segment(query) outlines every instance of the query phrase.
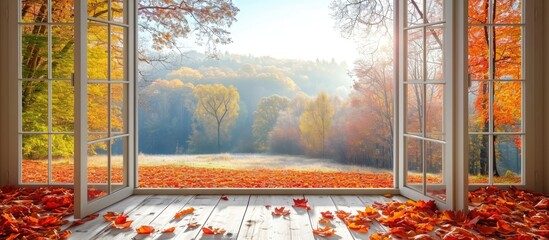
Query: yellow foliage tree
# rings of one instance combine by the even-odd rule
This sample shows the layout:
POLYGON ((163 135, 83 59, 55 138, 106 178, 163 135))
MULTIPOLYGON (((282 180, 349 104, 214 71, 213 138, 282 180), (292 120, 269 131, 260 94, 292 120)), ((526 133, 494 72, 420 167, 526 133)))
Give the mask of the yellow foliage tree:
POLYGON ((324 156, 326 152, 325 148, 327 139, 330 135, 330 130, 335 112, 334 107, 331 103, 328 94, 323 92, 317 96, 315 100, 308 102, 305 106, 304 111, 300 117, 300 123, 299 127, 301 132, 301 138, 308 152, 314 155, 320 155, 324 156))
POLYGON ((221 84, 213 84, 211 85, 199 85, 194 88, 194 93, 197 103, 195 110, 195 117, 201 124, 204 128, 206 134, 210 139, 216 136, 217 140, 217 149, 219 153, 221 150, 221 132, 228 135, 230 129, 235 125, 240 109, 238 104, 240 99, 237 89, 233 86, 226 87, 221 84))

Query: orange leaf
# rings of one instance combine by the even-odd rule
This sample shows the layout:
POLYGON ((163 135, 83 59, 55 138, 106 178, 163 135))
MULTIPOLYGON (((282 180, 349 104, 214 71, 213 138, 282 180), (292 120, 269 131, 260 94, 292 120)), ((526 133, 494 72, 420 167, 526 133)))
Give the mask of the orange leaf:
POLYGON ((169 228, 165 229, 160 233, 173 233, 175 231, 175 227, 171 227, 169 228))
POLYGON ((128 215, 124 215, 123 212, 121 213, 114 219, 114 223, 117 224, 122 224, 126 222, 128 217, 128 215))
POLYGON ((152 226, 144 225, 143 225, 135 230, 139 234, 150 234, 154 232, 155 230, 152 226))
POLYGON ((274 211, 272 211, 272 215, 279 216, 286 216, 290 214, 290 210, 285 210, 285 207, 281 207, 277 208, 275 207, 274 211))
POLYGON ((201 225, 196 222, 190 222, 192 223, 188 223, 187 226, 189 228, 195 228, 199 226, 199 225, 201 225))
POLYGON ((336 215, 339 219, 343 220, 352 214, 350 212, 346 212, 343 210, 338 210, 337 212, 336 210, 336 215))
POLYGON ((320 218, 318 222, 325 225, 328 224, 332 223, 331 222, 331 220, 327 218, 320 218))
POLYGON ((326 212, 321 212, 321 215, 324 217, 322 218, 333 219, 334 217, 334 216, 331 211, 324 211, 326 212))
POLYGON ((111 227, 119 229, 126 229, 130 227, 133 221, 126 221, 125 223, 121 224, 116 224, 113 222, 111 226, 111 227))
POLYGON ((115 212, 108 212, 104 215, 103 214, 103 218, 106 220, 104 221, 113 221, 117 218, 118 214, 115 212))
POLYGON ((304 198, 300 199, 293 199, 294 203, 293 207, 305 208, 307 210, 311 210, 311 208, 308 204, 308 199, 304 198))
POLYGON ((213 235, 221 235, 225 233, 225 230, 221 228, 204 227, 203 226, 202 230, 204 234, 213 235))
POLYGON ((190 214, 194 212, 194 208, 192 207, 188 208, 187 208, 180 211, 175 214, 174 218, 177 219, 178 219, 185 215, 190 214))
POLYGON ((313 234, 320 236, 325 237, 333 236, 335 234, 336 230, 334 229, 332 229, 328 226, 327 226, 323 228, 318 228, 313 230, 313 234))

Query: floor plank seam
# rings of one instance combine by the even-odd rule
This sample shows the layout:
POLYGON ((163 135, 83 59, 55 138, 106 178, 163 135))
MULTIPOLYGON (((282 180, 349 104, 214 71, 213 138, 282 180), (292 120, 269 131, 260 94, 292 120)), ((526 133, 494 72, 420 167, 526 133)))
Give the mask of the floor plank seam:
POLYGON ((235 239, 239 239, 238 238, 240 234, 240 232, 242 228, 242 226, 244 223, 246 215, 247 212, 249 207, 250 201, 252 195, 248 195, 248 200, 246 206, 246 210, 245 208, 244 213, 242 217, 241 222, 239 226, 237 234, 235 235, 235 239))
MULTIPOLYGON (((332 202, 335 207, 336 211, 339 210, 339 207, 336 203, 332 197, 332 195, 328 195, 328 196, 332 202)), ((346 228, 350 235, 352 236, 353 240, 357 239, 354 236, 353 232, 348 228, 346 228)), ((342 220, 343 224, 345 224, 345 222, 346 221, 342 220)))
MULTIPOLYGON (((202 227, 209 227, 204 225, 208 222, 208 221, 212 215, 215 209, 216 209, 220 202, 221 198, 219 198, 213 208, 208 215, 208 216, 204 221, 201 226, 202 227)), ((197 239, 201 232, 202 231, 198 231, 196 235, 191 239, 197 239)), ((195 197, 197 197, 200 195, 195 195, 195 197)))

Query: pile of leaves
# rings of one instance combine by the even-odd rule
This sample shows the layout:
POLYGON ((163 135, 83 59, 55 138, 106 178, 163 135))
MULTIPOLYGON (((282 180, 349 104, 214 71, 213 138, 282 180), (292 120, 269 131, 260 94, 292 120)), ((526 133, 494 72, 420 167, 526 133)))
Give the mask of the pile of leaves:
POLYGON ((390 237, 418 239, 435 239, 431 233, 433 232, 442 239, 487 239, 491 238, 508 239, 543 239, 549 237, 549 198, 541 194, 520 190, 511 186, 507 191, 493 186, 489 186, 469 193, 469 201, 471 208, 467 216, 461 212, 447 211, 439 211, 434 201, 409 201, 404 203, 393 201, 385 203, 376 203, 372 206, 379 210, 382 215, 376 219, 385 226, 390 227, 387 232, 373 234, 371 239, 386 239, 390 237))
POLYGON ((24 237, 28 239, 37 239, 41 238, 52 239, 63 239, 69 237, 71 233, 69 230, 61 230, 62 225, 69 223, 64 218, 73 214, 73 190, 62 188, 45 187, 36 189, 24 188, 16 188, 9 186, 5 186, 0 189, 0 239, 18 239, 24 237))

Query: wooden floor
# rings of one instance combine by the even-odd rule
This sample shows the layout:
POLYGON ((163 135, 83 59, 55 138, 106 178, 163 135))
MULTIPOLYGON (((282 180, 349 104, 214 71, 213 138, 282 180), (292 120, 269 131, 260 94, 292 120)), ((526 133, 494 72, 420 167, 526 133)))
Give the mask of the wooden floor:
MULTIPOLYGON (((286 195, 228 195, 229 201, 221 200, 219 195, 200 195, 188 196, 166 195, 135 195, 99 212, 100 216, 93 220, 77 227, 69 228, 72 232, 70 239, 200 239, 272 239, 276 240, 305 239, 324 239, 313 235, 312 229, 318 227, 317 223, 320 217, 320 212, 342 210, 349 211, 364 210, 365 205, 371 205, 375 201, 387 201, 391 199, 374 195, 286 195), (107 211, 124 212, 129 215, 128 220, 134 220, 131 229, 121 230, 111 228, 109 223, 104 221, 102 217, 107 211), (158 231, 150 235, 138 235, 134 229, 142 225, 150 225, 159 231, 171 227, 176 227, 175 233, 163 234, 158 231), (226 232, 224 236, 202 235, 201 226, 208 226, 224 228, 226 232), (309 199, 310 211, 291 207, 293 203, 292 198, 303 198, 309 199), (274 207, 282 206, 291 211, 289 218, 273 217, 271 213, 274 207), (188 215, 178 220, 174 219, 175 213, 188 206, 195 208, 194 215, 188 215), (188 229, 186 224, 192 221, 201 224, 198 228, 188 229), (271 206, 268 210, 265 205, 271 206)), ((337 219, 332 222, 337 234, 327 239, 368 239, 370 234, 380 231, 386 231, 384 227, 373 221, 368 234, 361 234, 354 231, 349 231, 341 220, 337 219)), ((393 196, 393 200, 402 201, 407 200, 400 196, 393 196)))

